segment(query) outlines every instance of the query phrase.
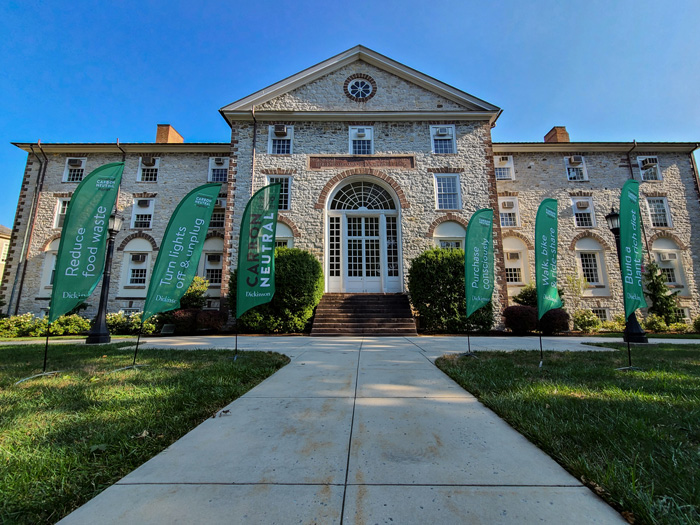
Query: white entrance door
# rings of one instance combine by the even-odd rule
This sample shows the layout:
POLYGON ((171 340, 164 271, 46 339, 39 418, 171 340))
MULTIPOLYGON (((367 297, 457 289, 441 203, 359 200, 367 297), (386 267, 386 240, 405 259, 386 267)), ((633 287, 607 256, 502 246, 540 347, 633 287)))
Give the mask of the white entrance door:
POLYGON ((377 293, 382 291, 381 274, 382 259, 381 255, 379 226, 380 216, 345 216, 347 233, 346 238, 346 255, 345 259, 346 275, 345 291, 351 293, 377 293))

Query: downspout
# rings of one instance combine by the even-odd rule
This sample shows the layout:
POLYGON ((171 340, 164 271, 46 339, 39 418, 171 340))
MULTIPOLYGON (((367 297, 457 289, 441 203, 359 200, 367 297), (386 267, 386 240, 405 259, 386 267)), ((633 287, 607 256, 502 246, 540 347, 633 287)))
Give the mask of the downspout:
POLYGON ((257 127, 257 121, 255 118, 255 109, 253 105, 251 108, 251 115, 253 119, 253 135, 252 148, 251 171, 251 197, 255 191, 254 182, 255 173, 256 155, 256 149, 257 127))
MULTIPOLYGON (((629 179, 634 179, 634 173, 632 167, 631 158, 630 154, 637 148, 637 144, 636 140, 633 140, 633 147, 628 151, 626 155, 627 157, 629 170, 630 174, 629 179)), ((647 236, 646 231, 643 220, 640 222, 646 248, 647 255, 649 258, 651 253, 650 249, 647 236)))
POLYGON ((12 302, 15 296, 15 290, 17 290, 17 299, 14 310, 14 315, 18 315, 19 305, 21 299, 26 272, 27 264, 27 257, 38 213, 38 202, 40 194, 43 188, 43 184, 48 164, 48 159, 44 152, 40 141, 37 141, 37 145, 44 159, 43 161, 34 150, 33 145, 29 145, 33 155, 36 157, 40 164, 35 191, 29 213, 30 221, 25 230, 20 256, 20 260, 19 264, 22 265, 21 278, 19 268, 15 275, 15 279, 8 305, 8 316, 10 312, 12 302))
POLYGON ((125 151, 120 145, 119 139, 117 137, 116 144, 117 148, 122 152, 122 161, 120 162, 125 162, 126 157, 126 153, 125 151))

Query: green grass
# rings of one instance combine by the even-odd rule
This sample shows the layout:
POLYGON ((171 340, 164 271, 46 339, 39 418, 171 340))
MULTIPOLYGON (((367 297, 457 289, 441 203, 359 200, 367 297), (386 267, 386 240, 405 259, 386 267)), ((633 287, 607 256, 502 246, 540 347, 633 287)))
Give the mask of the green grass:
POLYGON ((133 350, 119 349, 132 343, 118 343, 99 347, 67 344, 49 346, 49 370, 64 370, 60 375, 33 379, 15 386, 17 380, 41 372, 44 345, 0 346, 0 523, 54 523, 172 443, 187 432, 286 364, 290 360, 281 354, 245 351, 234 363, 232 351, 202 351, 140 350, 138 363, 150 366, 113 373, 109 372, 132 363, 133 350))
MULTIPOLYGON (((700 334, 692 332, 684 333, 652 333, 646 332, 647 339, 700 339, 700 334)), ((579 334, 583 336, 608 337, 613 338, 622 338, 624 334, 621 332, 597 332, 599 333, 585 334, 579 334)))
POLYGON ((436 361, 439 367, 572 473, 586 483, 619 510, 631 513, 637 524, 700 524, 700 345, 655 345, 633 348, 633 364, 644 370, 628 372, 614 370, 627 364, 626 344, 609 344, 619 350, 614 352, 577 352, 563 353, 545 352, 544 367, 539 369, 540 352, 479 352, 479 359, 444 357, 436 361))

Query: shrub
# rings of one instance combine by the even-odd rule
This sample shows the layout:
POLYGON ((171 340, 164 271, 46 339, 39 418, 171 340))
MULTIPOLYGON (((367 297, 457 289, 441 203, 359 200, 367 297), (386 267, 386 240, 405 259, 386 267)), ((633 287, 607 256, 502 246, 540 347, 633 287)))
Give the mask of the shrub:
POLYGON ((590 309, 581 309, 573 313, 574 329, 580 330, 585 333, 593 333, 598 332, 601 328, 603 323, 601 321, 590 309))
POLYGON ((467 320, 466 316, 464 262, 464 252, 460 250, 435 248, 424 252, 412 261, 408 274, 408 288, 411 301, 420 318, 421 330, 445 333, 458 333, 468 331, 489 331, 494 323, 492 303, 479 309, 467 320))
POLYGON ((551 335, 562 332, 565 332, 569 330, 570 316, 567 311, 561 308, 557 308, 548 311, 544 314, 539 322, 539 328, 544 335, 551 335))
MULTIPOLYGON (((114 335, 134 335, 138 334, 141 322, 141 317, 142 313, 133 313, 127 314, 122 311, 114 313, 107 313, 106 318, 107 326, 110 333, 114 335)), ((144 323, 142 334, 147 335, 155 332, 156 326, 151 317, 149 320, 144 323)))
POLYGON ((197 316, 197 323, 198 329, 211 330, 218 332, 222 330, 226 323, 227 315, 223 312, 216 310, 201 310, 197 316))
MULTIPOLYGON (((238 321, 238 330, 261 333, 290 333, 304 331, 313 315, 314 310, 323 295, 324 283, 322 266, 312 253, 297 248, 277 248, 275 252, 275 284, 276 290, 271 302, 260 305, 244 313, 238 321)), ((228 298, 231 312, 235 317, 236 307, 236 286, 237 270, 231 273, 231 284, 228 298)))
POLYGON ((684 333, 688 332, 690 328, 689 325, 684 322, 677 322, 669 325, 668 328, 669 331, 679 333, 684 333))
POLYGON ((523 335, 529 332, 536 330, 537 326, 537 312, 536 308, 529 306, 511 306, 504 309, 503 311, 504 325, 516 335, 523 335))
POLYGON ((209 286, 209 281, 199 276, 195 276, 192 282, 183 296, 180 301, 180 309, 201 309, 205 306, 206 302, 205 294, 209 286))
MULTIPOLYGON (((519 293, 511 298, 514 302, 523 306, 528 306, 537 308, 537 290, 534 283, 529 283, 521 289, 519 293)), ((564 306, 563 289, 558 288, 558 294, 562 302, 562 309, 564 306)))
MULTIPOLYGON (((0 337, 23 337, 30 336, 35 337, 46 336, 48 324, 48 317, 38 318, 30 313, 0 319, 0 337)), ((51 326, 51 335, 77 335, 87 332, 90 328, 90 321, 78 315, 74 314, 59 317, 51 326)))
POLYGON ((646 266, 646 270, 643 276, 645 288, 644 294, 649 298, 652 304, 648 308, 648 313, 662 318, 665 324, 670 324, 678 321, 677 316, 678 306, 676 297, 680 291, 678 290, 672 292, 667 285, 666 276, 661 272, 658 264, 652 261, 646 266))
POLYGON ((644 329, 655 332, 664 332, 668 330, 668 326, 663 317, 652 313, 647 315, 644 321, 644 329))
POLYGON ((700 332, 700 316, 694 319, 692 324, 693 330, 693 331, 697 333, 700 332))
MULTIPOLYGON (((58 317, 51 327, 51 334, 76 335, 88 332, 90 329, 91 321, 76 314, 58 317)), ((46 331, 44 327, 41 332, 35 335, 45 335, 46 331)), ((48 322, 45 317, 43 320, 48 326, 48 322)))

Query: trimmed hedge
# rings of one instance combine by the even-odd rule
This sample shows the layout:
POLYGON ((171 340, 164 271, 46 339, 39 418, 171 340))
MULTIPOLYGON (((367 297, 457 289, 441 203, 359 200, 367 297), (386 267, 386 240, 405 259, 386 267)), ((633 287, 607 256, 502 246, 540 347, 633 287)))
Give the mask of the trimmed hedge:
MULTIPOLYGON (((257 333, 295 333, 305 331, 323 294, 324 282, 322 266, 312 253, 300 249, 279 247, 275 251, 275 293, 271 302, 260 305, 244 313, 238 321, 238 331, 257 333)), ((235 316, 236 308, 236 293, 237 269, 231 273, 231 285, 228 298, 231 314, 235 316)))
POLYGON ((412 261, 408 275, 408 287, 411 303, 419 315, 421 331, 444 333, 462 333, 468 331, 486 332, 492 329, 494 320, 492 303, 480 308, 467 320, 466 313, 464 263, 464 250, 434 248, 424 252, 412 261))

